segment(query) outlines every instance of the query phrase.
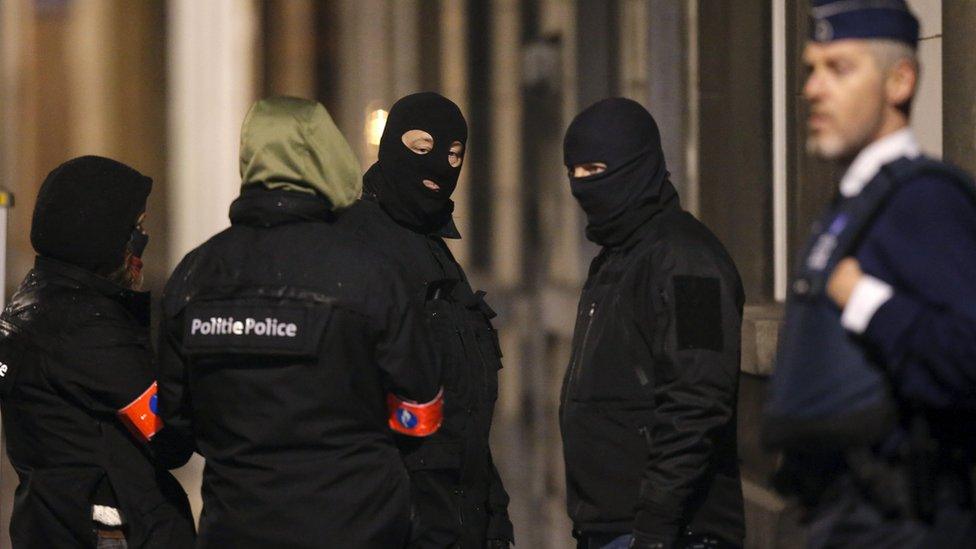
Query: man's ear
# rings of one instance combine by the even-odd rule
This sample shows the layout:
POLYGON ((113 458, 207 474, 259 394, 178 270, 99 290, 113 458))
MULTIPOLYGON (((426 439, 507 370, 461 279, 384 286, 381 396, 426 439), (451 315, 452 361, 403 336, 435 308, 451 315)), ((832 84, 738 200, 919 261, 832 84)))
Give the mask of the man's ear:
POLYGON ((902 59, 895 64, 890 70, 887 76, 885 84, 885 91, 888 104, 899 109, 908 104, 909 104, 915 93, 917 84, 918 74, 917 70, 913 64, 908 59, 902 59))

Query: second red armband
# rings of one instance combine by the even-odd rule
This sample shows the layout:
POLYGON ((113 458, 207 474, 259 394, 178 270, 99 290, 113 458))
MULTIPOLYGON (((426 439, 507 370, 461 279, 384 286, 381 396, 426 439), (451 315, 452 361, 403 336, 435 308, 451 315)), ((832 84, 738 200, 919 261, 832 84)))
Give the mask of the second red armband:
POLYGON ((392 394, 388 394, 387 401, 389 416, 388 423, 390 428, 397 433, 417 437, 425 437, 434 434, 439 428, 443 419, 443 391, 442 389, 432 401, 422 404, 404 400, 392 394))

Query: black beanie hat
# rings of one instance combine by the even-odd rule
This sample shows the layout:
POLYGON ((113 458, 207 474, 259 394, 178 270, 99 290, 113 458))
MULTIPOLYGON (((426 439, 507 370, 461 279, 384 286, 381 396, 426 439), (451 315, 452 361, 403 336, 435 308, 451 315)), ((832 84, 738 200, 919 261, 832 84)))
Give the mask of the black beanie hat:
POLYGON ((39 191, 34 211, 31 230, 31 243, 38 254, 63 261, 105 275, 123 264, 126 246, 139 217, 145 210, 146 203, 153 181, 127 165, 111 159, 95 156, 83 156, 63 163, 48 174, 39 191))

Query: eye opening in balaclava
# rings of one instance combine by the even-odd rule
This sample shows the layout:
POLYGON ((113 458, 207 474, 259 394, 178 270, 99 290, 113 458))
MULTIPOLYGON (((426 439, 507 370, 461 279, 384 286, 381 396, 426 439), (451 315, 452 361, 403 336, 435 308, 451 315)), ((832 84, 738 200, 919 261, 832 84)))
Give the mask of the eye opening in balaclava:
POLYGON ((599 175, 607 170, 607 166, 605 162, 595 161, 597 162, 586 162, 580 163, 567 167, 569 177, 579 180, 583 180, 595 177, 599 175), (581 169, 583 173, 579 175, 575 175, 578 169, 581 169))
POLYGON ((375 189, 380 204, 397 220, 410 226, 423 229, 432 229, 446 224, 453 210, 453 202, 449 199, 457 185, 467 138, 467 125, 458 106, 441 95, 431 92, 421 92, 403 97, 392 106, 380 142, 377 164, 383 180, 376 183, 380 188, 375 189), (420 130, 431 136, 430 151, 420 155, 409 146, 405 135, 413 130, 420 130), (456 163, 452 158, 452 147, 460 146, 456 163))
POLYGON ((677 197, 669 181, 658 128, 651 114, 637 102, 623 98, 609 98, 596 103, 576 116, 567 130, 564 142, 564 163, 568 169, 572 193, 587 215, 587 238, 601 245, 610 246, 621 243, 639 226, 677 197), (581 177, 574 177, 575 166, 604 163, 606 170, 581 177))
POLYGON ((434 139, 429 133, 421 129, 412 129, 404 132, 400 139, 406 147, 416 154, 424 155, 429 153, 433 150, 434 139))

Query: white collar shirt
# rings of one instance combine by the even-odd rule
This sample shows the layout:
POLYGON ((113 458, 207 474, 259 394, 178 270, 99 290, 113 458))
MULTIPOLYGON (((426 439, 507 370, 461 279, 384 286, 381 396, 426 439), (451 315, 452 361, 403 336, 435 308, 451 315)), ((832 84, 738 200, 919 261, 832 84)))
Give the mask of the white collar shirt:
POLYGON ((848 168, 840 182, 840 193, 847 198, 858 195, 861 191, 877 174, 884 165, 902 157, 915 158, 920 155, 919 145, 912 131, 906 127, 880 139, 870 144, 862 150, 848 168))

